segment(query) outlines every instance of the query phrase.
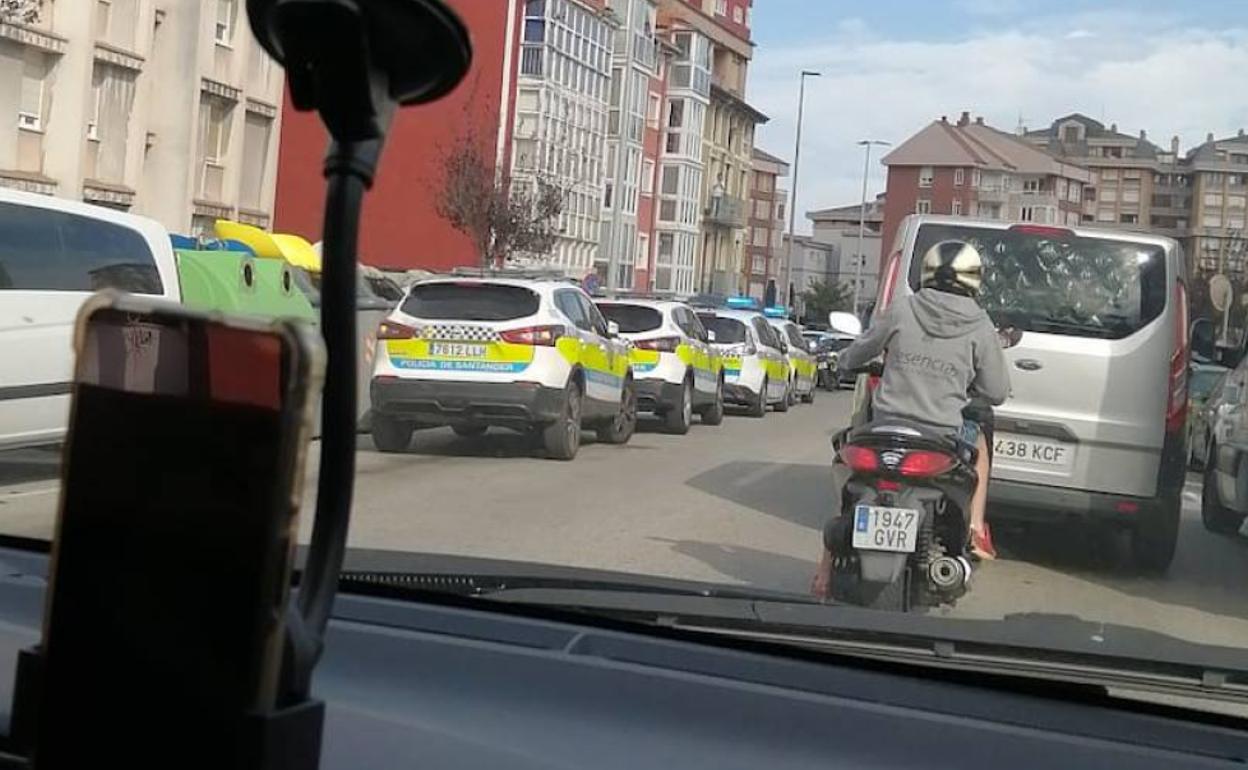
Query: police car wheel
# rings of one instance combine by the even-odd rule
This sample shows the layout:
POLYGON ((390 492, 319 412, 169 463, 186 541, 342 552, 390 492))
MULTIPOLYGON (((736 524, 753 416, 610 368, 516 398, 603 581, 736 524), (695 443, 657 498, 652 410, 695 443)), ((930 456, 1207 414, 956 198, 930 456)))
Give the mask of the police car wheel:
POLYGON ((596 431, 599 440, 605 443, 614 444, 624 444, 628 442, 635 431, 637 420, 637 403, 635 387, 632 381, 627 380, 622 395, 620 410, 612 420, 599 426, 596 431))
POLYGON ((715 399, 713 403, 709 406, 705 407, 701 414, 701 421, 703 425, 716 426, 722 424, 724 415, 723 383, 721 379, 717 384, 715 399))
POLYGON ((801 396, 801 402, 808 404, 813 404, 815 400, 816 389, 813 383, 807 393, 801 396))
POLYGON ((762 382, 760 390, 754 402, 750 405, 748 413, 751 417, 760 418, 765 417, 767 406, 767 400, 768 382, 766 378, 762 382))
POLYGON ((371 435, 375 446, 379 451, 388 453, 401 452, 407 449, 410 444, 413 431, 412 424, 401 421, 395 418, 374 412, 371 423, 371 435))
POLYGON ((783 413, 788 411, 793 401, 793 389, 791 381, 790 381, 781 400, 775 404, 775 411, 783 413))
POLYGON ((582 423, 582 394, 579 385, 574 381, 567 386, 563 407, 558 418, 543 429, 543 441, 547 454, 551 459, 570 460, 575 457, 580 446, 582 423))
POLYGON ((692 384, 687 378, 682 386, 680 403, 674 407, 667 410, 664 416, 665 428, 667 432, 679 435, 685 435, 691 428, 693 411, 692 406, 692 384))

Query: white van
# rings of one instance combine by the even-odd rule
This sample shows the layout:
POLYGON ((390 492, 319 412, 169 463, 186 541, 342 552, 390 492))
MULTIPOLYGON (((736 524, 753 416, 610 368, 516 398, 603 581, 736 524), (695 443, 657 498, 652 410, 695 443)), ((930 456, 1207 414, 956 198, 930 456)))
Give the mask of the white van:
POLYGON ((79 306, 96 290, 109 288, 181 301, 176 265, 168 232, 157 222, 88 204, 0 188, 0 449, 61 442, 67 427, 72 368, 72 328, 79 306))
POLYGON ((1172 239, 1136 233, 950 217, 910 215, 903 222, 883 271, 876 313, 920 285, 920 258, 934 243, 958 239, 975 245, 984 259, 985 279, 980 302, 998 326, 1013 326, 1022 331, 1021 342, 1006 351, 1013 391, 1006 403, 996 409, 992 482, 989 489, 989 518, 1040 521, 1095 520, 1131 531, 1133 559, 1139 570, 1161 572, 1170 564, 1177 540, 1185 466, 1186 381, 1189 353, 1185 260, 1180 246, 1172 239))

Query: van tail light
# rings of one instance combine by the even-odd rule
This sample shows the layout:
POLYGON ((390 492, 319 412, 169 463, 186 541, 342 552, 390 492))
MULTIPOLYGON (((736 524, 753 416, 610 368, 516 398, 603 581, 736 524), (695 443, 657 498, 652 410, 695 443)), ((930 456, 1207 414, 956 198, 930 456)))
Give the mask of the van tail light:
POLYGON ((378 328, 377 335, 377 339, 382 340, 388 340, 411 339, 418 336, 417 329, 410 326, 390 321, 382 321, 378 328))
POLYGON ((869 473, 879 470, 879 457, 874 450, 864 447, 853 445, 845 445, 839 452, 840 458, 856 473, 869 473))
POLYGON ((874 312, 877 316, 891 304, 897 285, 901 261, 901 251, 897 250, 891 256, 883 273, 884 279, 880 286, 879 298, 874 312))
POLYGON ((1010 232, 1031 235, 1044 236, 1054 238, 1068 238, 1074 235, 1072 231, 1066 228, 1040 225, 1014 225, 1009 228, 1010 232))
POLYGON ((543 325, 502 331, 498 334, 504 342, 515 344, 553 347, 559 338, 566 336, 566 328, 561 325, 543 325))
POLYGON ((928 477, 940 475, 948 472, 954 467, 955 458, 947 453, 927 450, 910 451, 903 457, 898 469, 901 475, 909 477, 928 477))
POLYGON ((662 337, 646 340, 635 340, 633 344, 639 349, 663 352, 675 352, 681 341, 681 337, 662 337))
POLYGON ((1175 433, 1185 428, 1188 404, 1188 385, 1187 381, 1188 365, 1188 298, 1185 284, 1181 281, 1176 281, 1174 293, 1176 319, 1175 324, 1175 334, 1169 368, 1168 393, 1166 416, 1166 429, 1168 433, 1175 433))

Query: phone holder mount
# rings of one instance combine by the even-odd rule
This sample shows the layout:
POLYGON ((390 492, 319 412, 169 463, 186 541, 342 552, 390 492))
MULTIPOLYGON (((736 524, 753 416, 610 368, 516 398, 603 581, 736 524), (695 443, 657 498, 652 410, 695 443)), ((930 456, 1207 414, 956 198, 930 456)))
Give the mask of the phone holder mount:
MULTIPOLYGON (((331 137, 324 168, 327 185, 322 254, 322 329, 327 355, 322 405, 320 469, 313 532, 296 598, 288 608, 281 692, 272 712, 240 715, 232 767, 272 770, 310 770, 319 766, 324 704, 310 696, 312 673, 320 656, 345 551, 355 470, 356 394, 356 274, 359 219, 364 194, 372 184, 386 133, 397 107, 427 103, 445 95, 462 80, 472 59, 468 31, 441 0, 247 0, 248 19, 261 46, 285 68, 294 109, 318 112, 331 137)), ((12 732, 15 746, 28 751, 34 746, 42 664, 37 647, 19 654, 12 732)))

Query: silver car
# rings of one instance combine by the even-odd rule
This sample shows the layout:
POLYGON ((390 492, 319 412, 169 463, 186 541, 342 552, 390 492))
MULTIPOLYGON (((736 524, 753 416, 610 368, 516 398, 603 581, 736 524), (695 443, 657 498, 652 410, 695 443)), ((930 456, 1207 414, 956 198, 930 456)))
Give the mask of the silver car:
POLYGON ((1037 521, 1094 520, 1130 530, 1134 565, 1146 572, 1162 572, 1170 565, 1177 541, 1182 489, 1185 480, 1188 343, 1185 259, 1174 239, 1134 233, 949 217, 911 215, 903 221, 883 272, 877 314, 898 296, 919 288, 921 255, 941 240, 964 240, 976 246, 985 261, 985 280, 980 302, 1000 327, 1013 326, 1022 332, 1020 343, 1006 351, 1012 385, 1011 397, 996 412, 989 517, 1037 521))

